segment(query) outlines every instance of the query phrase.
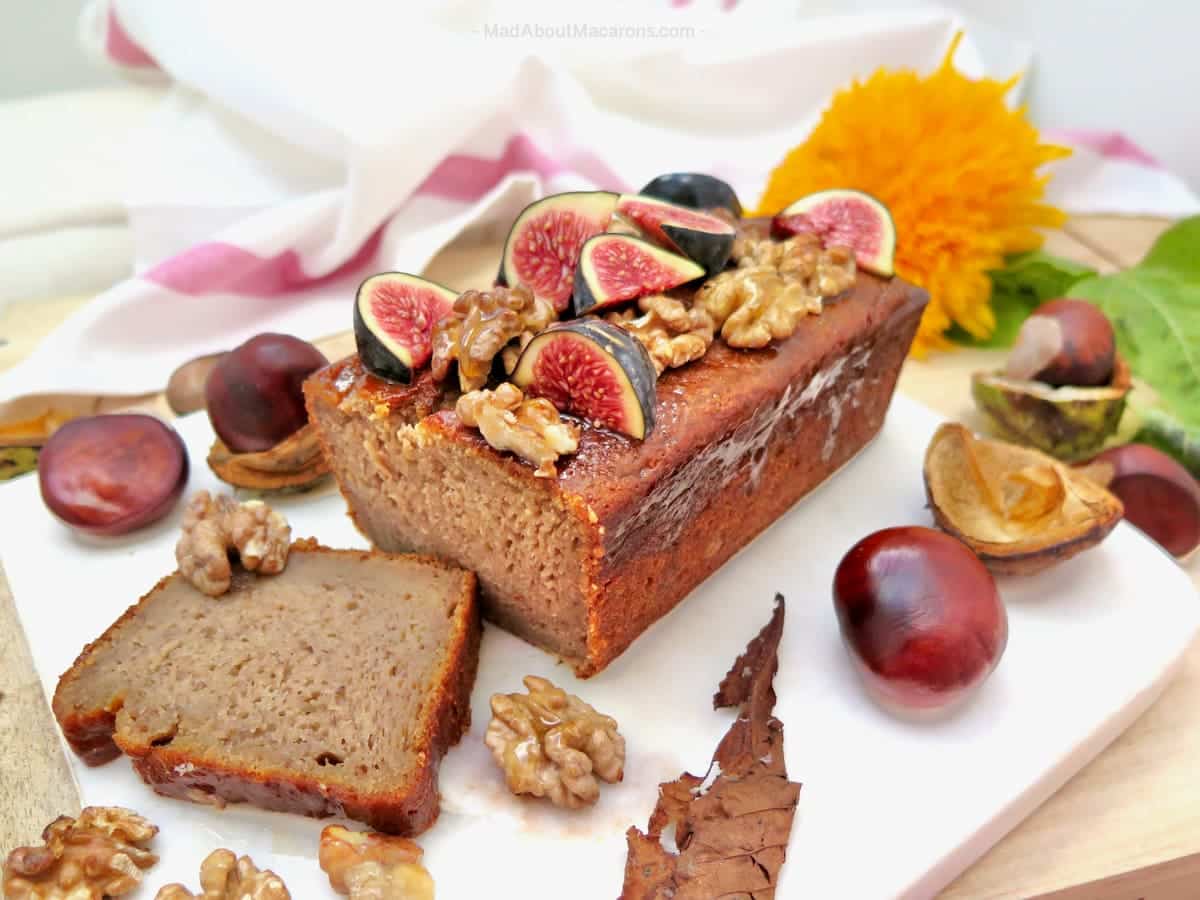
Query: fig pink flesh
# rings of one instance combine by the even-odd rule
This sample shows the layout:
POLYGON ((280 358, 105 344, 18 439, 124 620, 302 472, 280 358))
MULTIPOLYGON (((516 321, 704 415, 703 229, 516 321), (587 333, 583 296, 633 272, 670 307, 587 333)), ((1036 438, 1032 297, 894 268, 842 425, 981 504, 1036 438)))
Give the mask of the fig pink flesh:
POLYGON ((778 216, 774 226, 781 231, 792 234, 807 233, 819 234, 825 246, 844 246, 853 248, 862 259, 871 259, 880 252, 882 236, 879 231, 879 213, 862 201, 850 199, 832 199, 804 213, 778 216))
POLYGON ((411 358, 408 364, 415 368, 422 366, 429 360, 431 353, 431 331, 438 320, 451 312, 451 303, 436 291, 411 284, 393 281, 381 284, 373 289, 369 303, 371 315, 389 336, 409 351, 411 358))
POLYGON ((727 234, 732 232, 732 226, 718 218, 692 210, 677 208, 656 204, 625 200, 618 205, 618 211, 661 241, 672 244, 661 229, 664 223, 717 234, 727 234))
POLYGON ((534 379, 530 387, 531 393, 549 399, 558 409, 584 417, 597 424, 619 431, 627 431, 629 427, 629 413, 624 404, 622 386, 606 359, 583 341, 564 335, 547 342, 537 357, 533 372, 534 379))
POLYGON ((607 301, 630 299, 654 292, 664 291, 683 283, 683 278, 676 272, 667 267, 652 254, 633 242, 622 240, 610 240, 592 248, 590 256, 591 263, 607 301))
POLYGON ((604 231, 608 223, 608 218, 598 219, 586 217, 575 211, 563 209, 551 209, 523 223, 516 245, 512 253, 514 269, 521 283, 529 287, 536 295, 549 301, 560 311, 565 308, 572 292, 575 269, 582 245, 589 238, 604 231))

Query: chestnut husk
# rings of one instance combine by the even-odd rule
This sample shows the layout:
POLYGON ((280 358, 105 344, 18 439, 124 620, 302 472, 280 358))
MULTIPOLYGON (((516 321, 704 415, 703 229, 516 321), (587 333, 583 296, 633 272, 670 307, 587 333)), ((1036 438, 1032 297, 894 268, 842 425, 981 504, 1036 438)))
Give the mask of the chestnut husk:
POLYGON ((1038 381, 1007 378, 1002 372, 976 372, 972 378, 972 396, 997 437, 1039 449, 1058 459, 1071 462, 1088 458, 1100 450, 1106 439, 1116 431, 1124 411, 1132 380, 1129 366, 1118 353, 1114 361, 1114 371, 1110 384, 1096 387, 1054 387, 1038 381))
POLYGON ((963 425, 949 422, 937 429, 927 449, 923 469, 927 500, 937 526, 967 544, 994 574, 1031 575, 1098 545, 1123 517, 1121 501, 1086 475, 1037 450, 999 441, 978 439, 963 425), (1009 478, 1024 480, 1028 489, 1006 507, 1002 483, 1009 478), (1039 477, 1049 482, 1040 499, 1031 487, 1039 477))
POLYGON ((275 446, 265 451, 242 453, 232 452, 219 438, 215 439, 207 458, 208 464, 219 479, 236 487, 261 491, 301 490, 313 487, 325 478, 330 472, 315 426, 309 423, 275 446))

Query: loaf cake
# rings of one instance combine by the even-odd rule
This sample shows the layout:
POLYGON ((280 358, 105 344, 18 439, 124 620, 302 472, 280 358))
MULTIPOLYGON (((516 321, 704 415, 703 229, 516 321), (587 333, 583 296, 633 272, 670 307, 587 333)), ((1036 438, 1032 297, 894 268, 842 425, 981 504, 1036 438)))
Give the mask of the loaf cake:
POLYGON ((567 660, 583 678, 599 672, 693 589, 797 501, 852 458, 879 430, 927 298, 924 292, 898 278, 881 278, 859 271, 851 289, 827 301, 822 312, 806 317, 791 336, 761 349, 743 351, 716 340, 699 360, 662 372, 655 387, 654 428, 643 441, 582 423, 577 453, 559 460, 555 478, 540 477, 532 465, 509 453, 498 452, 455 415, 454 389, 423 370, 407 385, 377 377, 354 355, 312 375, 305 385, 308 409, 355 524, 379 549, 434 554, 478 573, 485 618, 567 660))
POLYGON ((284 572, 268 577, 236 568, 230 590, 218 599, 203 594, 177 572, 164 579, 83 652, 59 681, 52 707, 69 744, 88 764, 99 765, 125 752, 142 778, 161 794, 201 802, 248 802, 261 807, 316 816, 346 816, 391 833, 416 834, 431 826, 438 814, 436 775, 441 756, 469 728, 469 699, 477 667, 480 626, 474 575, 446 563, 421 557, 325 549, 308 540, 293 543, 284 572))

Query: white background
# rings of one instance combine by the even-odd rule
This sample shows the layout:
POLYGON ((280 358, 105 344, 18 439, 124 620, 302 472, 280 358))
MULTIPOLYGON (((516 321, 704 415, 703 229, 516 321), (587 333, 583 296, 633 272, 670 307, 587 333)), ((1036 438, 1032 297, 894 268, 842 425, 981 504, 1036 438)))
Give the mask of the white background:
MULTIPOLYGON (((958 0, 949 5, 974 19, 1031 42, 1037 56, 1027 95, 1036 122, 1042 127, 1120 129, 1196 187, 1200 184, 1200 115, 1195 115, 1191 95, 1200 78, 1200 53, 1196 53, 1196 36, 1200 31, 1200 3, 1190 0, 958 0)), ((43 92, 116 82, 112 76, 95 68, 80 51, 74 34, 82 0, 10 0, 0 4, 0 100, 43 92)), ((782 5, 813 14, 912 7, 911 0, 786 0, 782 5)), ((748 7, 756 0, 740 0, 748 7)))

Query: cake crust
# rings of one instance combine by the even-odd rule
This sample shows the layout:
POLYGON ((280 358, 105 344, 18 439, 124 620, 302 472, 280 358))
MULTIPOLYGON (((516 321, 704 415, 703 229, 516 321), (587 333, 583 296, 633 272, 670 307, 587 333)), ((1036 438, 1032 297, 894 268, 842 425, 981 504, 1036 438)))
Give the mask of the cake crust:
MULTIPOLYGON (((535 478, 533 467, 510 454, 496 452, 473 430, 463 427, 427 371, 410 386, 392 384, 369 374, 353 356, 313 374, 305 385, 308 406, 356 525, 374 543, 394 551, 407 541, 425 551, 420 525, 400 534, 388 523, 388 500, 352 483, 351 466, 362 465, 362 448, 346 437, 349 423, 377 432, 373 482, 383 492, 404 490, 401 458, 408 452, 394 437, 404 426, 416 426, 424 446, 435 444, 483 462, 499 477, 520 480, 532 503, 555 504, 568 511, 584 547, 579 564, 580 590, 586 610, 586 635, 579 636, 583 653, 546 640, 514 621, 513 603, 530 603, 494 580, 481 579, 485 616, 566 658, 583 678, 602 670, 641 633, 811 489, 848 461, 878 432, 928 295, 898 278, 882 279, 861 272, 852 291, 827 301, 821 314, 804 319, 792 337, 760 350, 736 350, 717 340, 701 360, 662 373, 657 386, 655 430, 643 441, 584 425, 577 453, 560 461, 557 479, 535 478)), ((439 550, 467 569, 481 565, 444 542, 439 550)), ((516 553, 538 553, 540 548, 526 544, 516 553)))

